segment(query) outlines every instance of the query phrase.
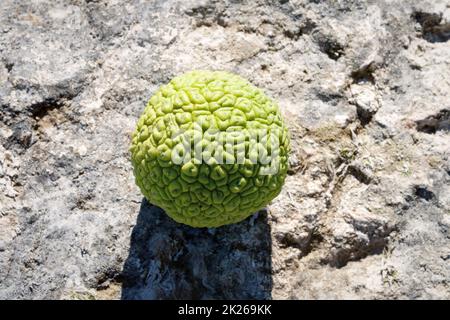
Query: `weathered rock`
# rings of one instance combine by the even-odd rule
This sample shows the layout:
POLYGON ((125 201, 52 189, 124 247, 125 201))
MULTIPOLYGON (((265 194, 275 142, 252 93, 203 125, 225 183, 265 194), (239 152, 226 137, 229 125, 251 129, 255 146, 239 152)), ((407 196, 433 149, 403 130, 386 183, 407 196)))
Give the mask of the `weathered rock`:
POLYGON ((121 1, 44 0, 38 1, 2 0, 0 16, 0 298, 130 299, 225 298, 364 298, 449 299, 450 265, 450 66, 450 10, 447 1, 276 1, 121 1), (264 211, 236 225, 215 229, 194 229, 174 223, 161 210, 144 201, 134 183, 128 149, 135 122, 157 87, 169 81, 173 76, 192 69, 222 69, 240 74, 278 100, 291 128, 292 144, 291 168, 283 192, 264 211))

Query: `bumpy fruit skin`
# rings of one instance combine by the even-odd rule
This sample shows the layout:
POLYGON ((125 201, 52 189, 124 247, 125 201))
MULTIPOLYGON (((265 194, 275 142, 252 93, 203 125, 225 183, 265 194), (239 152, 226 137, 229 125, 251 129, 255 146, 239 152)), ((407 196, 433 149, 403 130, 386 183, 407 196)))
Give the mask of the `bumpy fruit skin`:
POLYGON ((261 209, 280 193, 287 173, 289 146, 289 135, 276 103, 265 95, 262 91, 239 76, 227 72, 217 71, 192 71, 177 77, 159 89, 150 100, 139 120, 133 136, 130 151, 136 182, 144 196, 152 203, 164 209, 168 215, 176 221, 195 227, 215 227, 238 222, 261 209), (249 162, 250 141, 243 141, 245 148, 245 163, 223 164, 191 161, 187 163, 175 164, 170 156, 175 144, 171 137, 177 129, 192 130, 195 122, 203 120, 202 130, 215 126, 221 133, 228 129, 239 130, 264 129, 279 133, 279 151, 276 158, 277 172, 269 175, 261 174, 262 164, 249 162))

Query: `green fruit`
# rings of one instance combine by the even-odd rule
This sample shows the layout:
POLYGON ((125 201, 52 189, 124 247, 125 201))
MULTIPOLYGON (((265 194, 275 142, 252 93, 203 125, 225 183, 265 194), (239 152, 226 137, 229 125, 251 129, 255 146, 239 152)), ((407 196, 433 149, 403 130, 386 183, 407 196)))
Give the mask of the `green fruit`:
POLYGON ((265 206, 280 193, 287 173, 289 147, 289 135, 276 103, 265 95, 262 91, 237 75, 220 71, 193 71, 177 77, 159 89, 150 100, 138 122, 132 140, 130 151, 136 182, 143 194, 150 202, 163 208, 175 221, 195 227, 216 227, 241 221, 265 206))

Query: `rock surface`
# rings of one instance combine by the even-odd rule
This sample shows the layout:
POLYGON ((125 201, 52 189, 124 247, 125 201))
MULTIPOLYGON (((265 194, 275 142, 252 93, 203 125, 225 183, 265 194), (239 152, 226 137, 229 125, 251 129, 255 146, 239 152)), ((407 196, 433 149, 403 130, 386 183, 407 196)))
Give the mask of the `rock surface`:
POLYGON ((450 6, 447 0, 313 1, 300 0, 266 1, 174 1, 1 0, 0 23, 0 298, 13 299, 168 299, 187 298, 294 299, 313 298, 402 299, 450 299, 450 6), (268 208, 239 224, 215 229, 194 229, 174 223, 162 211, 143 200, 134 182, 128 152, 130 136, 138 117, 155 89, 176 75, 192 69, 222 69, 240 74, 278 100, 290 126, 293 146, 290 173, 282 193, 268 208))

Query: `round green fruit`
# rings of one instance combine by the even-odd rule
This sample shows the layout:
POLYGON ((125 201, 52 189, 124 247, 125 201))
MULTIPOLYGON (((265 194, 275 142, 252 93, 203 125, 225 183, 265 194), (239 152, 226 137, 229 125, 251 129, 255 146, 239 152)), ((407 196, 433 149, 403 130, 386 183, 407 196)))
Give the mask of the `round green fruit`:
POLYGON ((162 86, 149 101, 137 124, 130 149, 136 182, 141 191, 150 202, 164 209, 168 215, 176 221, 195 227, 216 227, 241 221, 264 207, 280 193, 287 173, 288 155, 290 149, 288 132, 276 103, 268 97, 260 90, 241 77, 227 72, 217 71, 192 71, 172 79, 169 84, 162 86))

